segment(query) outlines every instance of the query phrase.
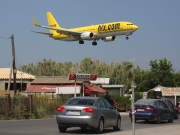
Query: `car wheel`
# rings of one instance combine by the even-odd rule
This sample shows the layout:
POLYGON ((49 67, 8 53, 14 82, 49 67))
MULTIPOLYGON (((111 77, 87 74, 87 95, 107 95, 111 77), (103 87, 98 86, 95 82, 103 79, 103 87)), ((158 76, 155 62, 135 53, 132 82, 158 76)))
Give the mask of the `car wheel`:
POLYGON ((159 113, 157 116, 157 118, 156 123, 159 124, 161 123, 161 117, 159 113))
POLYGON ((63 127, 59 125, 58 126, 59 131, 63 133, 64 132, 66 132, 67 128, 68 127, 63 127))
POLYGON ((84 130, 88 127, 81 127, 81 130, 84 130))
POLYGON ((121 127, 121 121, 120 117, 118 117, 117 122, 115 127, 113 127, 114 131, 119 131, 121 127))
MULTIPOLYGON (((137 119, 134 119, 135 124, 137 121, 137 119)), ((132 122, 132 117, 131 119, 131 124, 132 122)))
POLYGON ((137 119, 135 119, 135 123, 137 123, 137 119))
POLYGON ((175 115, 174 119, 178 119, 179 117, 179 112, 176 112, 176 117, 175 115))
POLYGON ((173 115, 171 115, 169 120, 167 121, 170 123, 174 122, 173 121, 173 115))
POLYGON ((102 117, 99 121, 99 124, 96 130, 96 132, 100 134, 101 133, 103 132, 104 124, 103 119, 102 121, 102 117))
POLYGON ((145 120, 146 123, 150 122, 148 121, 150 120, 145 120))

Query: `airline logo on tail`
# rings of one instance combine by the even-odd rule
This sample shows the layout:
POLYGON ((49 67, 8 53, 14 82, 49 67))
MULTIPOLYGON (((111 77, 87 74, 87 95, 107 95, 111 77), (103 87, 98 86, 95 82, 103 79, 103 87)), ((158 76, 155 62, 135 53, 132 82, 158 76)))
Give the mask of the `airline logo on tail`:
POLYGON ((94 25, 67 29, 60 27, 50 12, 47 12, 46 14, 47 16, 48 26, 45 26, 37 24, 34 18, 32 18, 32 21, 35 26, 41 27, 47 29, 49 29, 49 33, 44 32, 40 32, 34 31, 33 32, 42 34, 49 35, 49 37, 55 39, 55 40, 70 41, 79 41, 79 44, 84 44, 84 40, 93 40, 92 45, 97 45, 97 41, 101 39, 102 40, 106 42, 113 41, 116 39, 116 36, 125 35, 127 40, 129 39, 129 35, 132 35, 138 28, 139 27, 131 22, 113 22, 101 24, 94 25))

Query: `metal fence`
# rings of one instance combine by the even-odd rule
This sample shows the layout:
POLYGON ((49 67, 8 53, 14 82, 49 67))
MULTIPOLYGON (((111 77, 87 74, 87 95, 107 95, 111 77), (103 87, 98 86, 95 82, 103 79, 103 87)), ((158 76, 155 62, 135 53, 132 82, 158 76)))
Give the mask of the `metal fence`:
POLYGON ((0 115, 1 115, 5 114, 6 106, 6 99, 1 97, 0 98, 0 115))
POLYGON ((10 97, 10 94, 6 94, 5 97, 0 97, 0 115, 3 116, 13 115, 13 113, 17 113, 13 111, 16 110, 18 114, 19 113, 21 115, 30 115, 32 111, 32 97, 31 95, 27 97, 10 97), (23 114, 20 113, 23 112, 23 114))
POLYGON ((35 95, 24 96, 14 97, 10 97, 10 94, 6 94, 5 97, 0 97, 0 117, 7 117, 14 118, 29 117, 32 113, 36 118, 40 118, 46 115, 55 115, 56 109, 60 106, 64 104, 68 99, 66 96, 58 96, 55 98, 51 99, 47 96, 35 95))

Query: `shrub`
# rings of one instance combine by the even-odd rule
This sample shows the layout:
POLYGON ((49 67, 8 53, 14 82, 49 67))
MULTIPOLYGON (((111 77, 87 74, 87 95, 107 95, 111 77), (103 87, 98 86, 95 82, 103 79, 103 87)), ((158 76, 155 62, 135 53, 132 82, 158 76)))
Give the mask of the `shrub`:
POLYGON ((32 99, 33 101, 32 106, 33 104, 32 112, 33 116, 36 116, 34 117, 38 119, 40 118, 49 117, 50 115, 54 115, 56 113, 56 109, 59 108, 57 107, 63 105, 65 101, 66 97, 67 96, 59 96, 55 99, 50 99, 48 96, 44 95, 33 95, 33 99, 32 99))

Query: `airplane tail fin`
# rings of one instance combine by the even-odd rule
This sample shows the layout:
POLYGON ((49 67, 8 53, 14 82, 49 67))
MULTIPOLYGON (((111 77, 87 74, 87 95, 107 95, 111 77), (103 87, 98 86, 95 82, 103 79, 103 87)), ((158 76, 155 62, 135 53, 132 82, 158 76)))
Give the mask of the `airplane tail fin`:
MULTIPOLYGON (((49 27, 60 28, 61 28, 56 21, 53 16, 50 12, 45 13, 47 14, 47 19, 49 27)), ((54 30, 50 29, 50 33, 53 33, 57 31, 54 30)))

